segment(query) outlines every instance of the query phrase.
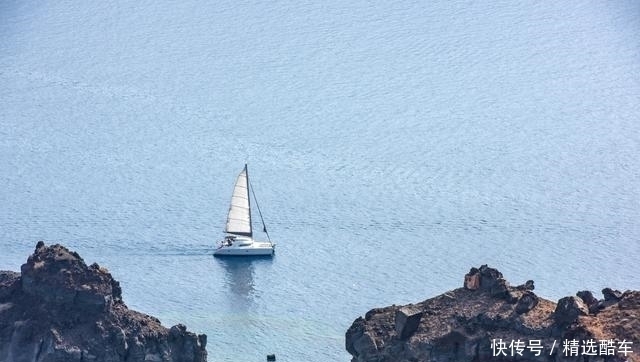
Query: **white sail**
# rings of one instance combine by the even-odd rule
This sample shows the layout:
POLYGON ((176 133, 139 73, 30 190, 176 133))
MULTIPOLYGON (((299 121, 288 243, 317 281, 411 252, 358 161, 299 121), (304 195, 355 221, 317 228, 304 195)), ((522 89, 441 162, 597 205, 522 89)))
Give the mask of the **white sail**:
POLYGON ((227 222, 225 231, 230 234, 245 235, 251 237, 252 235, 251 218, 248 182, 247 165, 244 168, 237 178, 233 192, 230 206, 228 214, 227 222))

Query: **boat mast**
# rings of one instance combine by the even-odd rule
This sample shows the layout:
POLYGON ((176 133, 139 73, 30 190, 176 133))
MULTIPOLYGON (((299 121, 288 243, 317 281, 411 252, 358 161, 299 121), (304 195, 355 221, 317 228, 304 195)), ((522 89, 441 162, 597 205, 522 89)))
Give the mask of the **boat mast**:
POLYGON ((246 196, 248 201, 249 211, 249 223, 250 237, 253 237, 252 219, 251 210, 251 201, 249 191, 250 186, 249 182, 249 178, 247 165, 245 162, 244 170, 246 178, 247 188, 247 194, 246 196))

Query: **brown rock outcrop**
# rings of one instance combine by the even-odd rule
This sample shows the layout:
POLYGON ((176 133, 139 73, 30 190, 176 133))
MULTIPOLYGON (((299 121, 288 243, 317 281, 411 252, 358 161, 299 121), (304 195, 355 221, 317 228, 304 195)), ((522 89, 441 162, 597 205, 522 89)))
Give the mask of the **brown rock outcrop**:
POLYGON ((38 242, 35 251, 21 267, 21 273, 0 271, 0 362, 46 362, 81 361, 110 362, 156 361, 169 362, 205 362, 207 357, 206 348, 206 336, 187 332, 183 325, 177 325, 170 329, 163 327, 158 319, 129 309, 123 302, 120 287, 107 270, 95 264, 88 267, 79 255, 59 245, 45 246, 43 242, 38 242))
POLYGON ((485 266, 474 268, 465 276, 463 287, 407 307, 395 306, 375 309, 356 319, 346 333, 346 349, 352 356, 352 362, 487 361, 640 361, 640 291, 620 292, 604 289, 604 300, 598 301, 585 291, 578 293, 579 297, 565 297, 556 303, 539 297, 533 293, 533 281, 528 281, 523 285, 512 288, 499 271, 485 266), (419 315, 417 326, 411 326, 409 335, 402 335, 406 327, 398 329, 398 314, 401 321, 419 315))

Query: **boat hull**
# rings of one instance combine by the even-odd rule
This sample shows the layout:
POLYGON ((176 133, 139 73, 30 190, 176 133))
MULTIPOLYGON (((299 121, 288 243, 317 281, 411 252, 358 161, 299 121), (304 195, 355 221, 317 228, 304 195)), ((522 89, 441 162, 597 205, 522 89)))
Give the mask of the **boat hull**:
POLYGON ((234 245, 228 246, 226 245, 220 246, 213 252, 214 256, 266 256, 273 255, 275 251, 275 245, 268 243, 254 242, 250 244, 238 245, 234 245))

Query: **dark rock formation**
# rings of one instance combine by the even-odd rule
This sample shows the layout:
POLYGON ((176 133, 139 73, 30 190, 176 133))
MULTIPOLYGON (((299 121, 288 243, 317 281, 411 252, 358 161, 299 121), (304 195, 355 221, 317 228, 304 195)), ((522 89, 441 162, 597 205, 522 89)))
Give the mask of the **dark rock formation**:
POLYGON ((588 308, 590 313, 596 313, 598 309, 598 305, 599 301, 594 297, 592 292, 588 291, 580 291, 576 293, 576 296, 580 298, 585 304, 588 308))
POLYGON ((464 277, 464 287, 407 307, 395 306, 374 309, 356 319, 346 333, 346 349, 353 356, 352 362, 491 361, 640 361, 640 291, 629 291, 622 293, 608 289, 603 290, 605 300, 597 301, 590 292, 579 292, 577 297, 562 298, 557 304, 539 297, 532 292, 534 285, 533 280, 512 288, 499 271, 485 266, 474 268, 464 277), (611 355, 604 355, 599 341, 607 341, 611 355), (574 340, 577 345, 573 356, 571 345, 574 340))
POLYGON ((533 309, 539 303, 539 298, 532 292, 526 290, 521 296, 517 302, 515 309, 515 313, 521 314, 526 313, 533 309))
POLYGON ((563 327, 572 323, 576 321, 579 316, 584 316, 589 315, 589 311, 587 306, 585 304, 580 298, 572 296, 568 296, 560 299, 557 304, 553 316, 556 322, 559 326, 563 327))
POLYGON ((156 318, 131 310, 123 303, 119 283, 115 281, 107 270, 95 264, 88 267, 79 255, 59 245, 45 246, 43 242, 38 242, 35 251, 21 268, 21 273, 0 271, 0 362, 59 362, 74 361, 117 362, 149 361, 176 362, 206 362, 206 336, 187 332, 183 324, 167 329, 156 318))
POLYGON ((419 325, 422 316, 422 312, 419 309, 408 306, 407 307, 399 308, 396 312, 395 320, 395 324, 396 332, 399 338, 404 340, 410 337, 417 329, 419 325))

